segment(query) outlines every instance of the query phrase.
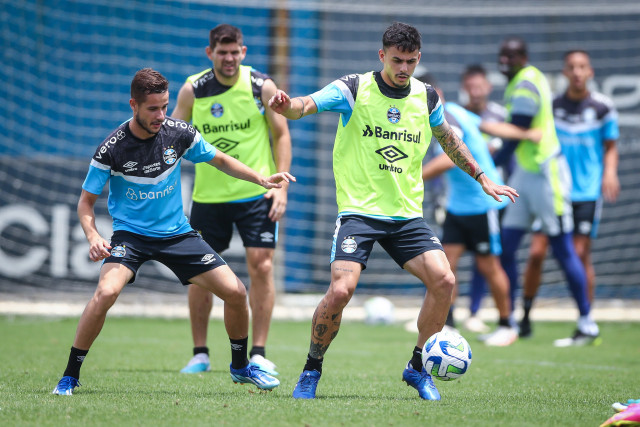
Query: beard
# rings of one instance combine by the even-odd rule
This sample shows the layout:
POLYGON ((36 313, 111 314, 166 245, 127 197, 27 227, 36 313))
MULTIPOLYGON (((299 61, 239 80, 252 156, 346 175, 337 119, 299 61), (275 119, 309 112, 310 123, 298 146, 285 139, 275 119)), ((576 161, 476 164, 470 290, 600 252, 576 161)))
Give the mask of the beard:
POLYGON ((137 124, 148 133, 154 135, 155 135, 160 131, 153 131, 149 124, 140 119, 139 115, 135 114, 134 118, 137 124))

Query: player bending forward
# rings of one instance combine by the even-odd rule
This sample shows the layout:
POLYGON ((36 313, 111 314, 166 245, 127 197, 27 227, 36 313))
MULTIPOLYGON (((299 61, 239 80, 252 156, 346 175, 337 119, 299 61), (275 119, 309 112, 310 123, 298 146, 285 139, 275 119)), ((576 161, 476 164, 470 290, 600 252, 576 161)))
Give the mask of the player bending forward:
POLYGON ((232 380, 237 383, 254 383, 258 388, 270 390, 278 386, 280 381, 247 361, 247 346, 249 318, 245 287, 223 260, 190 226, 183 212, 180 182, 180 166, 182 157, 195 163, 206 162, 232 176, 258 184, 268 189, 281 187, 279 182, 296 179, 286 172, 278 173, 266 178, 235 159, 215 149, 188 123, 166 117, 169 97, 167 80, 157 71, 147 68, 138 71, 132 81, 130 105, 133 111, 133 118, 122 124, 98 147, 91 162, 78 204, 79 219, 90 245, 89 255, 92 262, 104 260, 95 294, 86 307, 80 319, 66 369, 53 394, 70 395, 78 384, 80 368, 91 346, 101 330, 107 313, 126 284, 134 281, 137 270, 146 261, 155 260, 164 264, 174 272, 184 285, 191 283, 209 290, 225 302, 224 323, 230 340, 232 359, 230 370, 232 380), (94 206, 107 181, 109 185, 108 207, 113 220, 113 235, 110 243, 99 234, 95 224, 94 206))

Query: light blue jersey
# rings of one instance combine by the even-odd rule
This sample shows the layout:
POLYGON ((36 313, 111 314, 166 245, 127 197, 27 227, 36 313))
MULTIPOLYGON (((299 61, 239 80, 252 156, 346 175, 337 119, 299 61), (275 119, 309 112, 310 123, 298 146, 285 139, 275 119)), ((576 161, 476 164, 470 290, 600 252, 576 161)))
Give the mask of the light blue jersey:
POLYGON ((128 121, 121 125, 99 146, 94 155, 82 188, 90 193, 100 195, 107 181, 109 184, 108 210, 113 219, 113 231, 123 230, 150 237, 169 237, 185 233, 192 230, 183 211, 180 165, 182 157, 195 163, 208 161, 214 158, 216 149, 204 140, 200 134, 189 124, 180 120, 167 118, 156 136, 145 140, 140 140, 131 133, 128 121))
MULTIPOLYGON (((492 209, 502 209, 507 204, 498 202, 484 192, 481 186, 470 176, 459 168, 455 167, 448 170, 445 174, 448 188, 446 210, 455 215, 476 215, 483 214, 492 209)), ((445 105, 445 118, 457 134, 465 143, 480 167, 493 182, 502 185, 502 180, 494 164, 486 142, 479 129, 480 117, 457 104, 448 101, 445 105)), ((441 147, 437 144, 437 149, 439 153, 443 152, 441 147)))
POLYGON ((556 131, 561 144, 562 151, 567 159, 571 172, 573 183, 571 198, 572 202, 595 201, 600 198, 603 171, 604 145, 605 141, 614 141, 619 138, 618 115, 610 99, 600 93, 592 93, 585 99, 577 102, 570 99, 564 94, 555 98, 553 103, 556 131))

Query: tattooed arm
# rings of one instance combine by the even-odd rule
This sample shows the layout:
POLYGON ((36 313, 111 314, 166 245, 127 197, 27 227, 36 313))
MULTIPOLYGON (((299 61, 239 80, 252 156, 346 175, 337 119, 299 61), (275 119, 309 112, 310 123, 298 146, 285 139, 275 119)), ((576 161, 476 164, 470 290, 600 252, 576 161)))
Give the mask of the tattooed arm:
POLYGON ((433 136, 437 139, 443 150, 455 164, 481 184, 484 192, 498 201, 502 201, 499 195, 506 195, 513 203, 518 195, 514 189, 505 185, 497 185, 487 177, 473 157, 465 143, 457 136, 445 119, 442 124, 432 127, 433 136))
POLYGON ((448 123, 445 121, 440 125, 432 128, 433 134, 438 141, 443 150, 456 165, 472 177, 477 180, 479 175, 483 173, 481 169, 462 140, 459 138, 448 123))

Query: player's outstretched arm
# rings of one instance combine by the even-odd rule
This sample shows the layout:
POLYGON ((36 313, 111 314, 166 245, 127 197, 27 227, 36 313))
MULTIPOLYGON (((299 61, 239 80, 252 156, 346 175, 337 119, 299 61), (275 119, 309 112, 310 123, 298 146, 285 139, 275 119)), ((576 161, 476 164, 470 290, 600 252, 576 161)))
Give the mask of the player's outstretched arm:
POLYGON ((422 179, 426 181, 426 180, 430 180, 442 174, 455 166, 451 159, 444 152, 423 165, 422 172, 422 179))
POLYGON ((307 115, 317 113, 317 107, 313 99, 309 96, 298 97, 291 99, 287 93, 279 89, 278 89, 274 95, 270 99, 268 104, 271 109, 277 113, 282 115, 291 120, 297 120, 307 115))
POLYGON ((514 189, 505 185, 499 185, 490 180, 481 169, 462 140, 458 137, 448 123, 445 120, 441 125, 432 127, 433 135, 437 139, 443 150, 453 162, 461 169, 467 173, 482 185, 483 191, 498 201, 502 201, 500 195, 507 196, 513 203, 518 195, 514 189))
MULTIPOLYGON (((272 150, 276 168, 276 172, 289 171, 291 166, 291 136, 289 131, 287 119, 270 108, 265 108, 265 117, 271 132, 272 140, 272 150)), ((283 188, 270 190, 265 194, 265 198, 272 200, 271 207, 268 214, 269 219, 274 222, 280 220, 286 211, 288 199, 287 192, 288 183, 283 183, 283 188)), ((266 80, 262 86, 261 97, 263 104, 267 105, 277 90, 275 83, 271 80, 266 80)))
POLYGON ((91 193, 83 189, 77 207, 77 212, 81 226, 90 245, 89 252, 90 259, 95 262, 107 258, 110 254, 111 245, 100 235, 96 227, 94 206, 99 196, 91 193))
POLYGON ((481 131, 491 135, 496 136, 505 140, 512 140, 516 141, 523 140, 529 140, 537 144, 542 138, 542 132, 540 129, 532 128, 526 129, 510 123, 500 122, 481 122, 479 127, 481 131))
POLYGON ((267 189, 276 188, 282 188, 281 182, 285 182, 296 181, 296 178, 287 172, 281 172, 274 174, 269 177, 265 177, 236 159, 217 150, 214 158, 207 162, 223 172, 233 177, 255 183, 267 189))

